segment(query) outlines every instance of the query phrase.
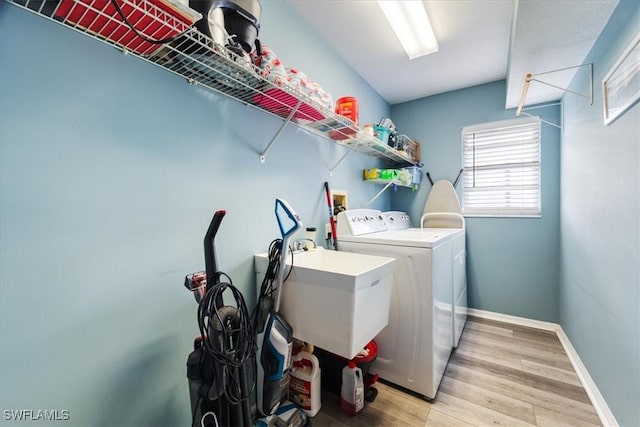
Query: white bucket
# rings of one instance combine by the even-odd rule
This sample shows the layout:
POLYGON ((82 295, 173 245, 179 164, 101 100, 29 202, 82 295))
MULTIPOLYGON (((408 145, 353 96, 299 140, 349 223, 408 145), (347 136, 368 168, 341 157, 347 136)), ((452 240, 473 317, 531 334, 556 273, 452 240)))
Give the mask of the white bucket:
POLYGON ((307 352, 301 351, 293 359, 290 373, 289 392, 289 400, 304 410, 307 415, 311 417, 315 416, 321 408, 321 371, 318 360, 314 355, 307 352))

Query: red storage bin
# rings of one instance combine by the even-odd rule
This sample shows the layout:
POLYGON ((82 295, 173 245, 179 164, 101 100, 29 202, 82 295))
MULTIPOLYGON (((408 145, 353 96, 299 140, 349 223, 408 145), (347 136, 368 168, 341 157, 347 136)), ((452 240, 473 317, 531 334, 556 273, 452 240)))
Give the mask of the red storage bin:
MULTIPOLYGON (((144 56, 149 56, 159 49, 161 45, 147 42, 136 34, 123 20, 117 10, 109 0, 62 0, 53 15, 66 23, 75 25, 116 44, 144 56)), ((202 15, 190 9, 185 10, 167 0, 118 0, 118 5, 129 22, 139 33, 150 39, 156 40, 170 38, 178 35, 189 29, 192 25, 202 15)))

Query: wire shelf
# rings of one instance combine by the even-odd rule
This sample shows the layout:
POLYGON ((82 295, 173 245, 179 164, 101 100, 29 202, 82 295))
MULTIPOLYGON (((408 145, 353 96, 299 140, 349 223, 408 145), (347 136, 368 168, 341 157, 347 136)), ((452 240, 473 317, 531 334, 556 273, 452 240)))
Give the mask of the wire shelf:
POLYGON ((119 7, 138 34, 125 23, 110 0, 5 0, 10 3, 82 33, 163 68, 184 78, 191 84, 197 84, 273 115, 283 118, 312 133, 355 151, 369 155, 394 164, 417 164, 408 153, 391 148, 373 136, 363 132, 358 125, 334 112, 290 86, 277 84, 262 75, 262 71, 252 63, 247 56, 237 54, 221 45, 214 43, 212 39, 196 30, 192 25, 201 17, 190 9, 181 7, 175 0, 116 0, 119 7), (176 39, 162 44, 156 44, 146 41, 147 39, 176 39))

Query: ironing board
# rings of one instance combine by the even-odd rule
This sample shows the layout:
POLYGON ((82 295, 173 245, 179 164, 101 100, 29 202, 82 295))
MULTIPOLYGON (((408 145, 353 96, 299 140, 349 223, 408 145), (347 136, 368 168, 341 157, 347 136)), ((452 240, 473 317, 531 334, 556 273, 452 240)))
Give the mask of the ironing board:
POLYGON ((465 220, 461 213, 461 207, 455 190, 451 182, 446 180, 439 180, 434 184, 425 204, 421 221, 421 228, 465 228, 465 220))

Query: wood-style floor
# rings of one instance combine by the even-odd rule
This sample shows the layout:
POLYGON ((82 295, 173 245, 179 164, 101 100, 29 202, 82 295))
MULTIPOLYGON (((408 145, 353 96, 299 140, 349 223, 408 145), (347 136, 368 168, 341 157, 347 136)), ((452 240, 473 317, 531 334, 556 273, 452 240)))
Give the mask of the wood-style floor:
POLYGON ((366 403, 364 409, 353 418, 341 413, 339 396, 323 391, 321 411, 312 419, 313 427, 374 426, 394 427, 423 426, 435 427, 465 426, 546 426, 553 427, 602 425, 565 352, 555 333, 470 316, 458 347, 452 354, 436 397, 432 402, 385 384, 376 384, 379 394, 373 403, 366 403))

